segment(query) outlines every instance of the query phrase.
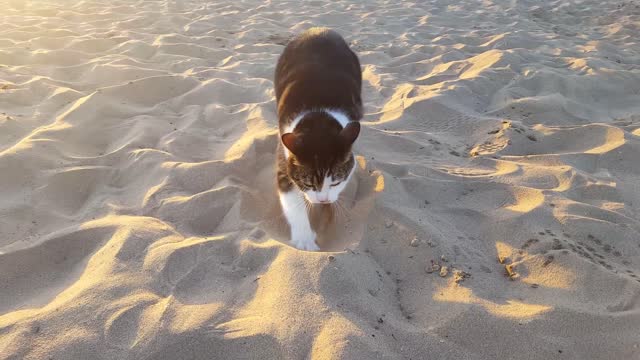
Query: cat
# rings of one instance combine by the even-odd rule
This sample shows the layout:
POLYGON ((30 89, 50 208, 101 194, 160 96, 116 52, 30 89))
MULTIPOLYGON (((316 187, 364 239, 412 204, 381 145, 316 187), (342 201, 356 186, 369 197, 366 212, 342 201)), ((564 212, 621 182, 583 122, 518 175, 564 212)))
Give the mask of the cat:
POLYGON ((274 82, 280 137, 277 153, 277 183, 280 203, 285 217, 290 227, 291 244, 299 249, 316 251, 320 249, 316 243, 316 234, 310 226, 308 204, 331 204, 337 200, 354 173, 355 163, 352 147, 360 132, 360 121, 363 115, 363 109, 361 96, 362 76, 360 61, 339 33, 326 28, 312 28, 292 39, 286 46, 277 63, 274 82))

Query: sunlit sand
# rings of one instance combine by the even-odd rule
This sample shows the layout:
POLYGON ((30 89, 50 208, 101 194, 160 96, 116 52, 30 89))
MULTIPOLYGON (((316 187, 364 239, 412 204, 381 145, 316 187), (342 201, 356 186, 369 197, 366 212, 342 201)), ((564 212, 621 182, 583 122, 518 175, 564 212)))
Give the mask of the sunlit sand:
POLYGON ((0 355, 0 359, 545 359, 640 359, 640 2, 636 1, 266 1, 80 1, 0 0, 0 355), (356 146, 358 169, 339 206, 315 208, 311 214, 323 252, 305 252, 291 248, 275 191, 274 166, 278 134, 272 77, 277 57, 290 37, 313 26, 328 26, 340 32, 362 59, 365 114, 356 146))

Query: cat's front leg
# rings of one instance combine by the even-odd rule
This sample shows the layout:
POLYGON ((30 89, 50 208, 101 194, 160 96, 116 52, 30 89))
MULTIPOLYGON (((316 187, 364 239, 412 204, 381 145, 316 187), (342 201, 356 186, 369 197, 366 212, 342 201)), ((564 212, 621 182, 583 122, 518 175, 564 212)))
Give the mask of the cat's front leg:
POLYGON ((316 243, 316 234, 312 229, 309 220, 307 209, 303 195, 299 190, 294 188, 287 192, 279 192, 280 201, 283 211, 291 230, 291 244, 298 249, 304 250, 317 251, 319 248, 316 243))

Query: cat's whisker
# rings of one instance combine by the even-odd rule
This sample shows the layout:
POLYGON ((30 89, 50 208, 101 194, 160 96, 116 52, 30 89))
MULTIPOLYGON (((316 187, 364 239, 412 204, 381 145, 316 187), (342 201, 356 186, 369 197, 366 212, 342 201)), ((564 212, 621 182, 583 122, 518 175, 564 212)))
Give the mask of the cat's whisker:
POLYGON ((343 216, 343 211, 340 206, 336 204, 332 204, 331 208, 332 210, 332 217, 335 221, 343 216))
POLYGON ((337 211, 335 212, 334 213, 334 217, 337 215, 343 216, 349 218, 347 219, 351 219, 351 213, 350 209, 346 208, 346 207, 340 199, 332 204, 332 208, 337 211))

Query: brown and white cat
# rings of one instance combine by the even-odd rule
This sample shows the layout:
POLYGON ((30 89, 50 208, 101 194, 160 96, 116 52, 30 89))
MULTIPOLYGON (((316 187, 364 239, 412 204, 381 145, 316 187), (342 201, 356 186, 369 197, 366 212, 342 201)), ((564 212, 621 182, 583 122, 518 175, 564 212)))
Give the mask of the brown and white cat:
POLYGON ((337 32, 324 28, 312 28, 299 35, 288 43, 278 61, 275 73, 275 88, 281 140, 277 152, 277 177, 280 202, 291 231, 291 242, 296 248, 307 250, 318 250, 315 233, 311 227, 308 212, 308 204, 329 204, 337 201, 340 194, 345 188, 355 169, 355 160, 351 149, 360 132, 360 120, 363 114, 361 95, 362 77, 359 59, 337 32))

